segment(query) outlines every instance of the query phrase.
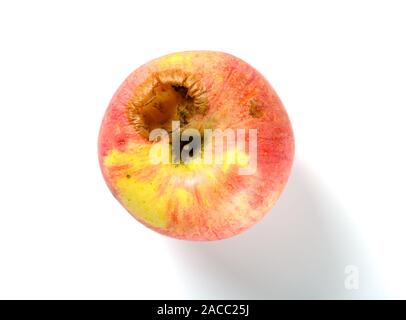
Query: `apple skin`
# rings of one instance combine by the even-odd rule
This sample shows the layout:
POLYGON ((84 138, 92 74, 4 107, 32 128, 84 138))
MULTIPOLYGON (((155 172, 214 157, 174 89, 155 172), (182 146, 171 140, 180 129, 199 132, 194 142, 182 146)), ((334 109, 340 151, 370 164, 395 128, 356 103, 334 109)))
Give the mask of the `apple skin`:
POLYGON ((271 208, 280 195, 288 179, 294 155, 294 139, 290 121, 282 103, 274 90, 263 76, 247 63, 229 54, 210 51, 190 51, 170 54, 151 61, 132 72, 115 93, 105 114, 99 136, 99 163, 107 185, 117 199, 135 218, 148 227, 162 234, 180 239, 193 240, 219 240, 239 234, 261 219, 271 208), (135 96, 142 90, 142 86, 152 74, 169 71, 178 70, 191 74, 200 81, 206 93, 207 109, 204 115, 195 118, 197 124, 215 129, 235 128, 257 129, 257 169, 254 175, 238 175, 239 164, 227 165, 182 165, 164 164, 154 165, 149 162, 148 151, 152 143, 135 128, 128 115, 128 109, 135 96))

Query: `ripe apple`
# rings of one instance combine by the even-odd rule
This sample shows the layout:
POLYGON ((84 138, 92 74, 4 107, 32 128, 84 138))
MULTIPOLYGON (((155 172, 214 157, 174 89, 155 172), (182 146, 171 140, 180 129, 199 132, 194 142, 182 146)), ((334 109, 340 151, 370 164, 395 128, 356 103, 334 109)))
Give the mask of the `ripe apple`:
POLYGON ((275 203, 287 182, 294 155, 294 138, 289 118, 278 96, 264 77, 247 63, 229 54, 209 51, 192 51, 169 54, 143 65, 129 75, 113 96, 102 123, 99 138, 99 160, 103 175, 112 193, 133 216, 151 229, 175 238, 191 240, 214 240, 223 239, 241 233, 263 217, 275 203), (251 132, 243 137, 243 146, 231 143, 219 161, 206 162, 201 160, 204 154, 208 154, 211 140, 198 137, 201 148, 189 161, 182 161, 171 146, 177 145, 183 154, 191 141, 182 136, 189 128, 202 135, 209 129, 241 133, 251 132), (160 146, 171 155, 172 161, 158 163, 151 161, 151 148, 160 146), (151 139, 151 133, 157 130, 167 130, 169 139, 169 146, 161 143, 163 139, 151 139), (250 137, 255 139, 253 147, 255 154, 251 154, 250 137), (241 169, 249 167, 254 168, 242 174, 241 169), (178 124, 175 131, 173 123, 178 124), (230 158, 237 161, 225 161, 230 158), (250 151, 245 149, 249 145, 250 151))

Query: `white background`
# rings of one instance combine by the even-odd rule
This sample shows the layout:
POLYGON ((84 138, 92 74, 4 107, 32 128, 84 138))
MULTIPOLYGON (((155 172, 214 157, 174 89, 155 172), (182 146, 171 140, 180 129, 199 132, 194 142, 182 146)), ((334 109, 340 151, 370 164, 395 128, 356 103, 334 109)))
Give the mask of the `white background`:
POLYGON ((406 207, 405 203, 406 71, 406 9, 404 1, 205 1, 1 1, 0 9, 0 298, 354 298, 406 298, 406 207), (129 73, 143 63, 170 52, 200 49, 230 52, 250 63, 267 77, 282 99, 291 117, 296 139, 296 156, 292 175, 281 199, 265 219, 242 235, 221 242, 197 243, 174 240, 152 232, 134 220, 110 194, 102 178, 97 162, 97 136, 103 114, 114 92, 129 73), (356 265, 359 270, 359 290, 347 291, 344 286, 346 265, 356 265))

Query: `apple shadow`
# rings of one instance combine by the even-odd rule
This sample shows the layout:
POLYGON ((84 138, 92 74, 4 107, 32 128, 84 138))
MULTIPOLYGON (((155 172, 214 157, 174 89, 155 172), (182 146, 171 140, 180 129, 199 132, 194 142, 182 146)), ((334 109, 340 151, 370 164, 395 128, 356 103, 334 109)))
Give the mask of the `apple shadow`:
POLYGON ((167 244, 178 266, 178 271, 183 280, 183 298, 190 299, 347 299, 382 298, 381 286, 370 263, 360 237, 353 230, 349 215, 337 203, 312 173, 301 164, 296 162, 294 166, 288 183, 282 195, 272 210, 264 219, 242 234, 226 240, 210 242, 193 242, 168 239, 167 244), (358 271, 358 288, 353 286, 356 274, 348 274, 347 265, 355 266, 358 271))

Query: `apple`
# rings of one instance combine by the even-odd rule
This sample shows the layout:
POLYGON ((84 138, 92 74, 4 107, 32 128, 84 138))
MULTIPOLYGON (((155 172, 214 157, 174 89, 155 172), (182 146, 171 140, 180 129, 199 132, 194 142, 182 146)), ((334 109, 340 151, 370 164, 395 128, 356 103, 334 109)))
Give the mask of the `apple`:
POLYGON ((207 51, 190 51, 170 54, 148 62, 132 72, 116 91, 104 116, 99 135, 99 163, 106 182, 112 193, 131 215, 148 227, 162 234, 180 239, 193 240, 218 240, 236 235, 247 229, 266 215, 279 197, 288 179, 294 155, 294 139, 290 121, 284 106, 274 90, 263 76, 247 63, 227 53, 207 51), (158 156, 158 161, 153 161, 152 153, 158 156))

